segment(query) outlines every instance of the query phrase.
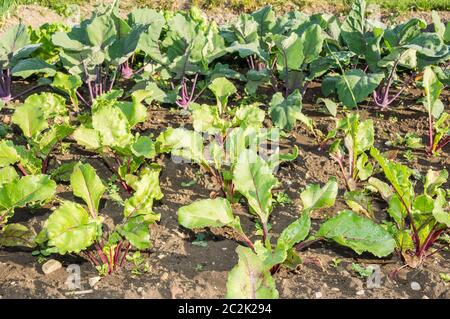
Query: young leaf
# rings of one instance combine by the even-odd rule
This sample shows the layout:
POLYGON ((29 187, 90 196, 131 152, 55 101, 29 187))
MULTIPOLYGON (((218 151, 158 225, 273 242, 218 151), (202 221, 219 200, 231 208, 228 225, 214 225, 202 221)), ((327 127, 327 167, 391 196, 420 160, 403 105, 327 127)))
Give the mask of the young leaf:
POLYGON ((186 206, 184 206, 178 209, 178 222, 183 226, 190 229, 209 227, 221 227, 229 225, 234 221, 234 217, 230 203, 225 198, 217 198, 211 199, 200 200, 186 206))
POLYGON ((290 131, 289 130, 293 129, 298 118, 301 113, 302 107, 302 97, 299 91, 297 89, 285 99, 280 91, 273 96, 271 101, 269 104, 269 114, 275 126, 281 129, 290 131))
POLYGON ((245 196, 250 206, 256 213, 258 215, 262 222, 267 222, 272 208, 272 188, 276 185, 277 180, 273 175, 267 163, 258 155, 253 150, 247 149, 240 154, 233 172, 233 180, 236 190, 245 196))
POLYGON ((227 293, 226 298, 237 299, 277 299, 279 295, 273 278, 261 259, 249 248, 239 246, 236 250, 239 256, 239 263, 229 272, 227 283, 227 293))
POLYGON ((229 95, 230 96, 238 91, 237 90, 233 83, 223 77, 219 78, 215 78, 212 82, 208 87, 214 94, 216 98, 220 114, 224 113, 227 107, 229 95))
POLYGON ((20 127, 26 137, 31 138, 42 131, 48 127, 48 123, 44 117, 44 113, 42 109, 33 105, 29 104, 24 104, 18 107, 12 117, 12 121, 20 127))
POLYGON ((306 188, 300 195, 303 205, 302 214, 308 214, 315 209, 326 208, 333 206, 338 192, 338 185, 335 178, 333 176, 321 189, 319 184, 309 184, 306 188))
POLYGON ((284 229, 280 235, 277 242, 277 249, 284 250, 286 251, 291 248, 296 244, 304 240, 308 236, 311 226, 311 220, 308 212, 304 212, 297 220, 293 222, 284 229))
POLYGON ((96 217, 98 213, 98 209, 100 200, 102 196, 106 189, 101 180, 96 173, 95 169, 89 164, 83 164, 79 163, 79 164, 75 166, 71 175, 70 181, 73 191, 74 195, 82 198, 88 206, 90 213, 92 217, 96 217))
POLYGON ((336 87, 339 99, 344 105, 350 108, 357 107, 357 104, 367 98, 379 85, 381 81, 384 77, 383 73, 366 74, 362 70, 358 69, 353 69, 345 72, 336 83, 336 87))
POLYGON ((101 232, 101 225, 99 221, 91 218, 82 206, 73 202, 65 201, 60 207, 51 214, 45 223, 43 230, 48 241, 48 246, 57 248, 59 254, 74 253, 78 253, 92 245, 99 236, 101 232))
POLYGON ((322 225, 319 230, 314 236, 318 238, 323 238, 333 240, 342 245, 350 248, 359 254, 367 251, 378 257, 384 257, 392 253, 396 247, 396 242, 388 232, 382 227, 378 225, 368 218, 358 215, 351 211, 346 210, 341 212, 336 216, 331 218, 324 223, 322 225))
POLYGON ((0 167, 6 167, 10 165, 14 164, 20 160, 20 157, 14 145, 11 141, 3 140, 1 141, 0 142, 0 167))

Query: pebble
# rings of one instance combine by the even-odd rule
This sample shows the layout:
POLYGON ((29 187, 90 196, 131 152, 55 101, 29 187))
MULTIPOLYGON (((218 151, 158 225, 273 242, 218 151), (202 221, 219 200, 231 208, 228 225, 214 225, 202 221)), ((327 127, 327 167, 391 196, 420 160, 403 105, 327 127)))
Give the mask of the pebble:
POLYGON ((426 295, 425 295, 421 298, 424 299, 428 299, 430 298, 426 295))
POLYGON ((227 250, 227 247, 223 247, 222 250, 225 251, 227 250))
POLYGON ((163 274, 162 275, 160 278, 163 282, 164 281, 168 279, 169 278, 169 274, 167 272, 163 274))
POLYGON ((411 289, 415 291, 417 291, 421 290, 421 287, 419 283, 414 281, 415 282, 411 282, 411 289))
POLYGON ((318 299, 322 298, 322 294, 320 291, 315 293, 315 298, 318 299))
POLYGON ((62 268, 62 264, 58 261, 53 259, 50 259, 42 265, 42 270, 45 275, 48 275, 62 268))
POLYGON ((88 284, 89 282, 90 287, 94 287, 101 279, 101 277, 99 276, 95 276, 97 277, 93 277, 88 279, 88 284))
POLYGON ((143 287, 139 287, 137 290, 138 293, 143 293, 144 292, 144 288, 143 287))
POLYGON ((340 289, 336 287, 334 287, 330 289, 332 290, 330 291, 339 292, 340 290, 340 289))
POLYGON ((360 290, 356 292, 356 295, 361 296, 365 294, 365 290, 360 290))

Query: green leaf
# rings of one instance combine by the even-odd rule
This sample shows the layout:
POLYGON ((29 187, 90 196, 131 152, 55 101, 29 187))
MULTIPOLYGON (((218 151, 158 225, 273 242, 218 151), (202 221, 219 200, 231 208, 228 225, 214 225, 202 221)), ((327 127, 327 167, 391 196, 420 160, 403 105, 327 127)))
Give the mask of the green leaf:
POLYGON ((330 99, 326 98, 320 98, 317 100, 317 104, 322 103, 323 103, 330 114, 334 117, 336 117, 337 113, 337 107, 338 107, 336 103, 330 99))
POLYGON ((105 14, 97 17, 92 20, 86 27, 86 31, 87 37, 93 46, 98 46, 103 48, 110 44, 114 39, 116 35, 116 29, 113 20, 110 15, 105 14))
POLYGON ((224 77, 220 77, 213 80, 208 87, 215 95, 219 111, 220 114, 224 113, 227 107, 229 97, 237 92, 237 90, 233 83, 224 77))
POLYGON ((158 152, 171 152, 171 155, 181 157, 188 160, 192 160, 198 163, 203 163, 203 139, 201 135, 196 132, 192 131, 182 128, 172 129, 174 128, 168 128, 158 136, 157 141, 156 139, 158 152))
POLYGON ((187 228, 192 229, 207 227, 221 227, 230 225, 234 221, 234 217, 230 203, 224 198, 211 199, 199 200, 191 204, 178 209, 178 223, 187 228))
POLYGON ((269 104, 269 114, 275 126, 281 129, 285 130, 289 130, 293 129, 298 118, 301 113, 302 107, 302 97, 299 91, 297 89, 285 99, 280 91, 273 96, 271 101, 269 104))
POLYGON ((136 141, 131 147, 131 150, 135 156, 140 157, 142 157, 150 159, 154 158, 156 155, 156 150, 154 141, 148 136, 139 136, 136 141))
POLYGON ((153 167, 147 167, 142 170, 139 179, 130 185, 135 191, 132 197, 128 198, 125 202, 124 212, 124 216, 128 218, 140 215, 144 215, 148 219, 159 220, 159 215, 153 212, 153 204, 155 200, 160 200, 163 196, 163 194, 160 187, 159 180, 160 169, 153 167))
POLYGON ((19 178, 19 176, 13 166, 5 166, 7 167, 0 168, 0 186, 6 183, 10 183, 19 178))
POLYGON ((80 163, 74 167, 70 180, 71 186, 73 190, 74 195, 79 197, 83 199, 88 206, 90 213, 92 217, 96 217, 98 213, 99 204, 100 200, 106 189, 101 180, 96 173, 96 170, 89 164, 82 164, 80 163))
POLYGON ((50 179, 48 175, 28 175, 17 180, 13 180, 12 182, 4 184, 0 187, 0 211, 10 210, 16 207, 23 207, 28 204, 42 202, 48 199, 54 195, 56 188, 56 183, 50 179))
POLYGON ((383 170, 386 177, 393 187, 396 192, 403 200, 408 207, 411 207, 414 196, 414 191, 412 183, 409 179, 413 172, 410 168, 401 164, 385 159, 377 149, 372 148, 370 152, 371 156, 377 161, 383 170))
POLYGON ((86 127, 82 125, 76 129, 73 134, 73 138, 78 142, 76 143, 84 147, 89 150, 95 150, 100 149, 102 145, 101 142, 101 136, 99 132, 97 130, 86 127))
POLYGON ((121 225, 116 228, 117 232, 128 240, 132 246, 139 250, 145 250, 151 248, 152 246, 150 238, 149 224, 153 221, 148 221, 147 217, 142 215, 138 215, 129 219, 124 225, 121 225))
POLYGON ((20 160, 20 157, 16 150, 13 143, 11 141, 3 140, 1 141, 0 142, 0 167, 5 167, 14 164, 20 160))
POLYGON ((31 105, 30 107, 39 108, 43 111, 45 118, 54 117, 58 115, 67 115, 67 109, 65 100, 63 96, 53 93, 46 92, 42 92, 42 93, 30 95, 24 102, 24 104, 31 105))
POLYGON ((274 281, 269 271, 260 258, 250 249, 239 245, 236 251, 239 256, 239 263, 229 272, 227 283, 227 293, 226 298, 233 299, 277 299, 279 295, 274 281))
POLYGON ((104 105, 95 109, 92 115, 92 122, 93 128, 99 132, 101 136, 101 140, 103 145, 115 147, 124 147, 132 141, 132 135, 130 131, 130 125, 124 113, 119 109, 121 108, 111 105, 104 105))
POLYGON ((433 71, 431 67, 426 67, 424 71, 423 78, 423 85, 425 92, 425 97, 422 102, 428 113, 432 114, 435 119, 438 119, 442 113, 444 109, 444 105, 439 98, 443 85, 439 80, 435 73, 433 71))
POLYGON ((339 99, 345 106, 352 108, 357 107, 357 104, 361 102, 369 96, 378 86, 384 77, 384 73, 379 73, 365 74, 362 70, 358 69, 353 69, 345 72, 336 83, 336 87, 339 99))
POLYGON ((33 105, 29 104, 24 104, 18 107, 12 117, 13 123, 19 126, 25 136, 29 138, 33 137, 48 127, 48 124, 44 116, 45 115, 42 109, 33 105))
POLYGON ((435 200, 434 201, 434 206, 432 212, 433 215, 437 222, 445 225, 450 228, 450 214, 448 201, 446 199, 446 195, 444 190, 438 188, 437 192, 437 196, 435 200))
POLYGON ((34 238, 36 235, 34 232, 25 226, 20 224, 12 223, 14 224, 8 224, 3 227, 0 231, 0 246, 8 247, 12 247, 19 246, 31 248, 35 247, 34 238))
POLYGON ((233 180, 236 190, 246 197, 250 207, 255 211, 263 223, 267 222, 272 209, 272 189, 277 184, 277 180, 273 175, 269 165, 258 155, 252 149, 247 149, 240 154, 233 172, 233 180))
POLYGON ((39 58, 31 58, 29 59, 21 60, 13 67, 11 71, 13 75, 18 77, 27 78, 32 75, 37 73, 44 74, 50 76, 54 76, 56 72, 55 66, 47 63, 39 58))
POLYGON ((413 204, 413 209, 417 211, 422 214, 427 214, 432 212, 434 207, 434 202, 433 198, 427 195, 423 194, 421 194, 416 197, 413 204))
POLYGON ((365 0, 357 0, 353 2, 351 10, 344 21, 341 27, 341 35, 350 50, 354 52, 359 55, 364 53, 366 46, 365 34, 367 30, 365 17, 366 5, 365 0))
POLYGON ((56 88, 68 94, 75 108, 78 108, 78 98, 76 93, 78 88, 82 86, 82 81, 78 75, 71 75, 60 72, 57 72, 55 76, 51 85, 56 88))
POLYGON ((40 137, 38 142, 39 148, 41 153, 46 156, 52 151, 56 144, 60 142, 69 135, 73 133, 74 129, 69 125, 62 124, 62 125, 53 126, 47 131, 43 133, 40 137))
POLYGON ((304 212, 298 219, 287 226, 282 232, 279 237, 277 241, 277 249, 286 251, 293 247, 295 244, 299 243, 305 239, 308 235, 311 227, 311 220, 308 212, 304 212))
POLYGON ((335 178, 333 177, 321 188, 319 184, 309 184, 306 188, 300 195, 303 205, 302 214, 308 214, 312 211, 317 209, 324 208, 332 207, 334 205, 335 201, 338 191, 338 185, 335 178))
POLYGON ((448 171, 445 169, 438 171, 434 171, 430 169, 427 173, 425 178, 424 187, 424 193, 428 195, 433 196, 435 195, 439 187, 440 187, 445 183, 447 182, 448 178, 448 171))
POLYGON ((314 236, 318 238, 323 238, 333 240, 339 244, 350 248, 359 254, 365 252, 369 252, 378 257, 385 257, 392 253, 396 247, 396 242, 386 230, 369 219, 356 214, 350 211, 346 210, 339 213, 339 214, 323 223, 319 230, 314 236))
POLYGON ((101 223, 97 220, 91 218, 81 205, 67 201, 66 200, 61 206, 50 215, 44 225, 44 231, 48 241, 47 245, 50 247, 55 247, 60 254, 73 253, 78 253, 92 245, 101 233, 101 223))

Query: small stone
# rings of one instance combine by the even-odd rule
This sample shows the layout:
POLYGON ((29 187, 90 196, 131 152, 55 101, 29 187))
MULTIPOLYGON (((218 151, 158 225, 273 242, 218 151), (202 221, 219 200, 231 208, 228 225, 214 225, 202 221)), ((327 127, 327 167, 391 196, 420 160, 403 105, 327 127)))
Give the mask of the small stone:
POLYGON ((321 299, 322 297, 322 293, 319 291, 315 293, 315 298, 317 299, 321 299))
POLYGON ((425 295, 421 298, 424 299, 428 299, 430 298, 426 295, 425 295))
POLYGON ((417 291, 421 290, 421 287, 419 283, 414 281, 415 282, 411 282, 411 289, 415 291, 417 291))
POLYGON ((360 290, 356 292, 356 295, 361 296, 365 294, 365 290, 360 290))
POLYGON ((166 272, 167 273, 163 273, 160 278, 163 282, 164 281, 168 279, 169 278, 169 274, 166 272))
POLYGON ((88 284, 89 282, 90 287, 94 287, 101 279, 101 277, 99 276, 95 276, 97 277, 93 277, 88 279, 88 284))
POLYGON ((48 275, 62 268, 62 264, 58 261, 53 259, 50 259, 42 265, 42 270, 45 275, 48 275))
POLYGON ((143 287, 139 287, 137 290, 138 293, 143 293, 144 292, 144 288, 143 287))
POLYGON ((225 251, 227 250, 227 247, 223 247, 222 250, 225 251))
POLYGON ((332 290, 330 291, 339 292, 340 290, 340 289, 336 287, 334 287, 330 289, 332 290))
POLYGON ((158 259, 162 259, 166 256, 164 254, 160 254, 159 256, 158 254, 158 259))

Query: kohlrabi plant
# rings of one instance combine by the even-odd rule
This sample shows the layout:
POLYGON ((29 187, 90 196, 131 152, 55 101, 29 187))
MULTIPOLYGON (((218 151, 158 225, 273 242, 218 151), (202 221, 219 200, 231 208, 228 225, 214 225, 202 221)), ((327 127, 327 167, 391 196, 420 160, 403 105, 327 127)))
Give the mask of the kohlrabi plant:
POLYGON ((12 117, 12 123, 18 126, 22 134, 14 135, 13 139, 5 139, 1 141, 2 155, 3 159, 8 162, 8 165, 13 165, 19 169, 22 175, 45 174, 49 166, 51 159, 63 140, 71 134, 74 130, 69 122, 68 110, 63 97, 53 93, 45 93, 30 95, 22 105, 17 106, 12 117))
POLYGON ((3 33, 0 40, 0 97, 5 103, 37 88, 35 87, 31 88, 12 96, 12 88, 13 76, 27 78, 34 74, 45 74, 51 76, 55 74, 55 66, 45 62, 37 57, 32 57, 33 52, 37 51, 42 44, 33 44, 30 39, 30 36, 25 25, 19 24, 10 28, 3 33))
POLYGON ((84 104, 91 106, 95 98, 113 89, 116 79, 121 71, 128 78, 128 71, 123 71, 123 65, 136 51, 141 35, 146 29, 146 25, 138 24, 135 28, 131 28, 126 21, 118 16, 117 9, 114 4, 104 10, 95 12, 91 18, 82 21, 80 25, 75 26, 68 32, 58 31, 52 35, 52 43, 61 49, 60 59, 65 69, 72 75, 82 80, 70 81, 70 85, 60 86, 59 89, 70 88, 66 91, 69 95, 75 91, 78 97, 84 104), (88 99, 77 90, 83 83, 85 85, 89 95, 88 99), (75 83, 79 87, 74 87, 75 83))
POLYGON ((80 115, 79 118, 81 125, 74 131, 73 136, 79 145, 90 151, 94 152, 100 155, 107 166, 111 171, 119 177, 121 183, 125 190, 131 192, 131 185, 135 178, 135 174, 148 159, 153 159, 156 155, 155 146, 151 136, 142 135, 131 132, 135 126, 147 119, 147 109, 141 102, 144 98, 148 96, 147 92, 135 91, 132 95, 132 101, 120 101, 117 99, 123 95, 122 91, 113 90, 94 99, 93 102, 90 115, 80 115))
POLYGON ((443 188, 448 181, 448 174, 447 170, 436 171, 430 170, 426 174, 421 193, 415 193, 415 184, 412 180, 413 170, 406 166, 386 159, 377 149, 372 148, 370 154, 378 163, 388 183, 373 177, 368 180, 369 187, 375 189, 388 204, 387 212, 391 220, 385 226, 396 240, 398 250, 406 265, 414 268, 421 264, 426 258, 441 250, 441 248, 432 249, 441 236, 450 225, 450 213, 448 189, 443 188))
POLYGON ((368 120, 360 121, 359 115, 355 113, 350 113, 344 118, 336 120, 336 129, 329 132, 327 138, 332 138, 342 131, 343 137, 336 140, 332 143, 329 150, 331 158, 336 161, 339 166, 347 191, 352 191, 356 190, 358 182, 367 180, 372 175, 373 167, 368 158, 366 151, 369 151, 374 142, 374 132, 373 121, 369 119, 368 120))
POLYGON ((113 225, 108 221, 108 213, 106 209, 101 209, 100 203, 106 188, 94 169, 91 165, 78 163, 74 168, 70 178, 70 184, 75 196, 81 198, 85 205, 66 200, 61 200, 60 205, 47 219, 42 230, 37 236, 36 241, 40 247, 39 252, 45 256, 52 254, 77 254, 84 257, 94 265, 101 275, 110 274, 124 265, 128 252, 132 249, 143 251, 152 247, 149 226, 160 219, 160 215, 153 211, 153 202, 163 197, 159 184, 159 168, 150 166, 142 169, 131 185, 133 195, 124 201, 123 218, 119 224, 113 225))
POLYGON ((426 67, 424 71, 422 83, 425 93, 422 102, 428 113, 428 119, 429 141, 427 151, 430 154, 435 154, 450 142, 450 114, 444 111, 444 103, 440 100, 440 96, 443 86, 434 72, 431 67, 426 67))

